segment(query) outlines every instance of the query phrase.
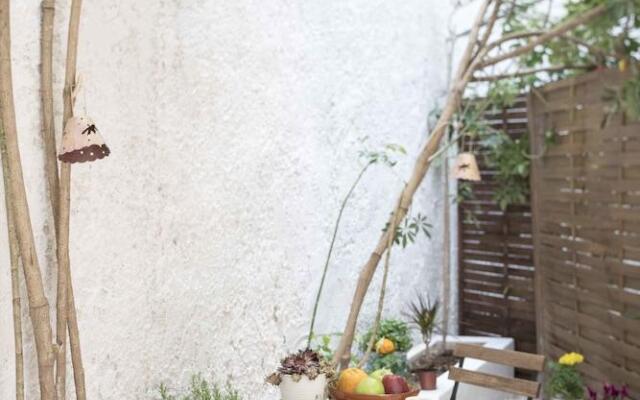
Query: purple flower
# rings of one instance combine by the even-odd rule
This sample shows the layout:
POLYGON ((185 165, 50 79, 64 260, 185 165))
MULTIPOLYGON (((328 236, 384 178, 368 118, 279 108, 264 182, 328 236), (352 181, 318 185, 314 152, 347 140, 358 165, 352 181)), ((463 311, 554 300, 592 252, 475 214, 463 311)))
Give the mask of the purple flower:
POLYGON ((611 385, 611 395, 615 398, 616 398, 620 395, 620 391, 614 386, 616 385, 611 385))
POLYGON ((612 395, 612 385, 608 384, 609 383, 604 383, 603 386, 603 392, 606 398, 611 395, 612 395))
POLYGON ((620 394, 622 399, 627 398, 629 398, 628 386, 627 385, 623 385, 621 389, 621 390, 620 394))
POLYGON ((589 400, 597 400, 598 394, 597 396, 597 392, 591 388, 592 387, 587 386, 588 396, 589 396, 589 400))

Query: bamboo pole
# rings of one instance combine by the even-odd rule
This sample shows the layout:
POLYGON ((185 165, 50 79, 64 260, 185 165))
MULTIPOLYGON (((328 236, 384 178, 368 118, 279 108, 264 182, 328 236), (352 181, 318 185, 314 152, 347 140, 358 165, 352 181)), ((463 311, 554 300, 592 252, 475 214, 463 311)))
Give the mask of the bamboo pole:
MULTIPOLYGON (((59 276, 64 274, 59 280, 59 287, 64 294, 64 302, 60 301, 61 305, 58 318, 63 318, 68 325, 76 395, 78 400, 86 400, 86 391, 84 371, 80 348, 80 340, 70 275, 69 244, 69 234, 71 171, 71 166, 67 163, 61 163, 59 189, 58 236, 57 249, 59 276)), ((77 58, 77 51, 82 0, 72 0, 68 35, 64 90, 63 91, 63 127, 73 114, 73 92, 75 85, 77 58)))
POLYGON ((55 10, 55 0, 43 0, 41 6, 42 10, 41 31, 41 81, 42 133, 45 150, 45 166, 47 173, 47 177, 49 194, 52 204, 54 220, 56 229, 57 229, 58 214, 58 203, 59 183, 57 161, 54 121, 53 86, 53 29, 55 10))
POLYGON ((46 297, 36 251, 25 188, 18 143, 12 82, 10 20, 10 0, 0 0, 0 103, 2 124, 5 135, 7 161, 9 173, 9 188, 6 192, 10 195, 10 200, 19 243, 28 296, 28 300, 36 347, 40 389, 40 396, 42 400, 55 400, 54 377, 54 354, 52 340, 52 333, 49 309, 49 303, 46 297))
POLYGON ((2 126, 0 126, 0 151, 2 159, 2 169, 4 184, 6 214, 9 244, 12 304, 14 332, 16 395, 16 400, 24 400, 24 366, 23 349, 22 330, 19 267, 20 260, 19 245, 17 234, 10 202, 9 187, 9 175, 6 146, 2 126))

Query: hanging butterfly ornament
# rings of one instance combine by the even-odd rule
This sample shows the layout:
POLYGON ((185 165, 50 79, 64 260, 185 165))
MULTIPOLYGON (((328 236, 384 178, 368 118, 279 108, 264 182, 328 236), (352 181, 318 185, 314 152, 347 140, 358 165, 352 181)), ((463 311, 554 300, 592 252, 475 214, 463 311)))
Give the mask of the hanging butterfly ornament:
MULTIPOLYGON (((91 118, 84 115, 70 117, 65 125, 62 140, 62 148, 58 156, 59 161, 70 163, 76 163, 89 162, 104 158, 110 154, 110 150, 104 141, 100 132, 91 118)), ((72 99, 72 104, 75 104, 75 94, 80 85, 79 82, 73 90, 72 99)))

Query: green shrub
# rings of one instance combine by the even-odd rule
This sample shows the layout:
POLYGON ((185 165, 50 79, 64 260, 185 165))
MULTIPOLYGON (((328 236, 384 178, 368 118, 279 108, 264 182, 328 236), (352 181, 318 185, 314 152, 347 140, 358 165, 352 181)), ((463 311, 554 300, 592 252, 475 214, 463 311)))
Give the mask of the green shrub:
POLYGON ((190 385, 186 392, 187 393, 177 394, 170 393, 166 385, 162 383, 159 388, 160 400, 242 400, 242 398, 238 392, 229 384, 223 387, 216 383, 210 383, 200 375, 196 375, 192 376, 190 385))

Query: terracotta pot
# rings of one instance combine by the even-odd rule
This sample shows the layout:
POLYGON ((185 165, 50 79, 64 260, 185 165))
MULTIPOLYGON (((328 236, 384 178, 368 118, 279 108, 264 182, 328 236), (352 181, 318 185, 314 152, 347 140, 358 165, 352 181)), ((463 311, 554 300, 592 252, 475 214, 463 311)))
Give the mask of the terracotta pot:
POLYGON ((435 390, 437 385, 437 372, 432 370, 428 370, 426 371, 421 371, 417 372, 419 382, 422 390, 435 390))
POLYGON ((310 380, 307 376, 302 376, 300 380, 296 382, 292 377, 287 375, 283 376, 280 385, 281 396, 282 400, 323 400, 326 398, 325 393, 327 381, 325 374, 321 374, 313 380, 310 380))
POLYGON ((347 393, 340 391, 335 388, 330 388, 330 392, 332 400, 404 400, 410 397, 416 396, 419 394, 419 390, 416 389, 406 393, 396 394, 370 395, 351 393, 347 393))

